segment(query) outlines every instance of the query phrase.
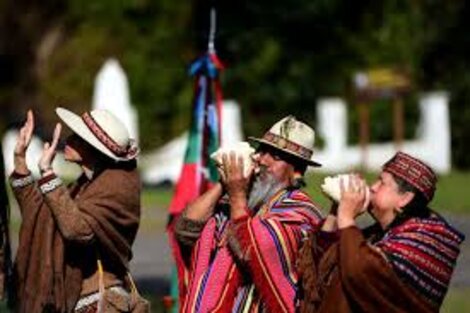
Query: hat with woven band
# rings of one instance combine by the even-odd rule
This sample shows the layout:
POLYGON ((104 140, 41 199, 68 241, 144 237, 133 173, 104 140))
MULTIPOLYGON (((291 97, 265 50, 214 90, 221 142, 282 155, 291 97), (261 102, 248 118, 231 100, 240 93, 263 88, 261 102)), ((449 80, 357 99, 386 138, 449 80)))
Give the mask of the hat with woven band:
POLYGON ((290 115, 282 119, 273 125, 270 130, 266 132, 262 138, 249 137, 249 140, 272 147, 297 158, 301 162, 303 162, 311 166, 320 167, 321 164, 312 160, 315 137, 315 133, 313 129, 306 124, 298 120, 293 116, 290 115))
POLYGON ((431 201, 434 195, 437 181, 437 177, 433 170, 428 165, 416 158, 402 152, 398 152, 387 162, 383 165, 383 170, 392 174, 402 179, 420 191, 428 201, 431 201))
POLYGON ((129 138, 129 133, 125 126, 117 117, 107 110, 94 110, 90 112, 86 112, 80 116, 66 109, 58 107, 56 112, 60 119, 75 133, 92 146, 112 159, 116 161, 128 161, 136 158, 139 152, 139 150, 134 140, 129 138))

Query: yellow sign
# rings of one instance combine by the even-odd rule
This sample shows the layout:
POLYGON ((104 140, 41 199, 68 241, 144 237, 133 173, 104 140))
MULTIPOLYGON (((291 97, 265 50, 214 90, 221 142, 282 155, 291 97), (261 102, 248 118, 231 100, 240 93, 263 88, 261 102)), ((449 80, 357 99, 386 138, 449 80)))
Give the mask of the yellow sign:
POLYGON ((387 90, 394 89, 405 89, 409 88, 411 84, 408 76, 402 71, 396 69, 390 68, 375 68, 363 72, 359 72, 355 74, 354 81, 355 86, 357 90, 372 89, 383 89, 387 90))

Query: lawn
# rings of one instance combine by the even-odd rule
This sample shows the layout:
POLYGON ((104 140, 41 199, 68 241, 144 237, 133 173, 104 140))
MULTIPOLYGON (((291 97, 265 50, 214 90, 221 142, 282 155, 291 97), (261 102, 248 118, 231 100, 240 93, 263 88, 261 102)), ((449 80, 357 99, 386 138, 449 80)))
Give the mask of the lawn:
POLYGON ((470 312, 470 288, 454 289, 450 289, 444 301, 443 307, 441 309, 441 313, 466 313, 470 312))

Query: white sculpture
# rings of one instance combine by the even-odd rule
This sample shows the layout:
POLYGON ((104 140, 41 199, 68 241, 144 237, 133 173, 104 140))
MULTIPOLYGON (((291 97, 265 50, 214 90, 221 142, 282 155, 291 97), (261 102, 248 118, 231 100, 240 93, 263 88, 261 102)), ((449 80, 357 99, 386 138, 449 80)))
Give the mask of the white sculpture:
POLYGON ((129 92, 128 80, 124 71, 116 59, 108 59, 100 70, 95 79, 95 85, 92 104, 92 109, 107 109, 117 116, 126 126, 132 139, 138 140, 139 138, 138 127, 138 116, 134 107, 132 107, 129 92))
MULTIPOLYGON (((440 173, 448 173, 451 168, 451 152, 449 115, 448 106, 449 98, 446 92, 429 92, 421 95, 419 100, 420 118, 415 139, 404 141, 401 150, 420 158, 427 163, 436 171, 440 173)), ((359 146, 347 146, 347 126, 346 103, 338 98, 319 99, 317 107, 318 130, 325 142, 325 148, 315 153, 317 159, 323 166, 317 171, 334 172, 347 171, 361 166, 362 158, 362 152, 359 146)), ((370 143, 367 148, 366 162, 366 169, 373 171, 379 171, 384 162, 393 156, 396 151, 395 144, 391 143, 370 143)))

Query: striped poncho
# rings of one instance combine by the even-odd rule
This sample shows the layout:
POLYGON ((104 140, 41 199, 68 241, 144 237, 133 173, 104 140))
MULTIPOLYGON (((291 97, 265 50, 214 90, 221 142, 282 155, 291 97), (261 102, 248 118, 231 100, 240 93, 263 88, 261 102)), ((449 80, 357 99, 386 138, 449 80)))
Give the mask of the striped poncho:
POLYGON ((190 253, 183 251, 185 247, 178 243, 173 245, 180 277, 180 297, 181 312, 294 312, 298 280, 295 264, 300 246, 307 233, 318 229, 321 219, 321 213, 304 192, 297 190, 289 191, 283 190, 267 203, 254 215, 241 218, 237 220, 230 220, 226 213, 220 211, 207 221, 190 253))
POLYGON ((386 256, 391 263, 398 276, 433 306, 438 308, 442 303, 448 288, 452 274, 454 268, 460 251, 460 245, 464 239, 464 235, 455 229, 439 216, 429 218, 413 218, 400 225, 389 230, 382 239, 376 245, 386 256))

